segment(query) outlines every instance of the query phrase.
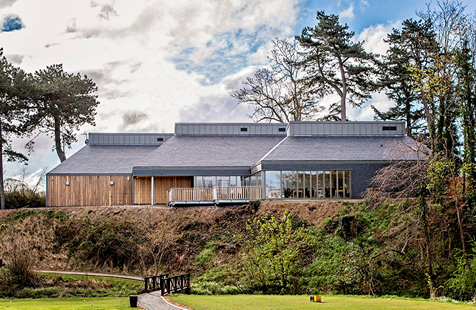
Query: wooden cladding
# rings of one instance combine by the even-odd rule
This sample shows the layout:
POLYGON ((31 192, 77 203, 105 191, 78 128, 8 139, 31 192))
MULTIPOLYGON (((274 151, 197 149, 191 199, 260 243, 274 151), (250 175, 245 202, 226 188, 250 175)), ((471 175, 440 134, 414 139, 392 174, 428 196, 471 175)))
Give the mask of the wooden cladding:
MULTIPOLYGON (((142 204, 151 204, 151 177, 138 177, 134 179, 135 195, 133 202, 133 177, 121 175, 97 176, 92 175, 80 176, 51 175, 53 176, 47 176, 47 205, 52 207, 67 206, 98 206, 121 205, 142 204), (110 182, 114 182, 113 186, 110 182)), ((192 187, 192 177, 154 177, 154 204, 166 204, 168 200, 167 192, 170 188, 177 187, 192 187)))
POLYGON ((118 175, 76 175, 72 176, 62 175, 49 175, 47 178, 47 205, 52 207, 63 206, 97 206, 120 205, 128 205, 132 204, 132 176, 118 175))
POLYGON ((134 179, 135 195, 135 199, 134 203, 137 204, 151 204, 151 177, 138 177, 134 179))
MULTIPOLYGON (((168 201, 167 193, 170 188, 177 187, 192 187, 192 177, 154 177, 154 204, 166 204, 168 201)), ((151 177, 136 177, 135 180, 135 204, 151 204, 151 177)))

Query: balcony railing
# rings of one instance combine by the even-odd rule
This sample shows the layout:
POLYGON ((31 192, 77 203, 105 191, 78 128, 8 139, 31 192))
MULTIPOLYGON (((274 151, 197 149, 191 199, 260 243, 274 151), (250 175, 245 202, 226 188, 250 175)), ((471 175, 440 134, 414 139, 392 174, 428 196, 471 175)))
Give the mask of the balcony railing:
POLYGON ((257 186, 231 186, 227 187, 199 188, 171 188, 168 192, 168 205, 183 204, 216 204, 223 203, 244 202, 248 202, 251 200, 257 200, 261 198, 261 187, 257 186))

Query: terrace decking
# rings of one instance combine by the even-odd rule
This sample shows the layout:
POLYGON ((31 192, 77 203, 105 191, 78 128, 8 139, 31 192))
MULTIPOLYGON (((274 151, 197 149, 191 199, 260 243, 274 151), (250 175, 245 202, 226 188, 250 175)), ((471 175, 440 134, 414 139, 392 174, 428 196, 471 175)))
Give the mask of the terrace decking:
POLYGON ((222 203, 246 203, 252 200, 258 200, 261 196, 261 187, 257 186, 230 186, 226 187, 200 188, 171 188, 168 192, 168 206, 192 204, 214 204, 214 205, 222 203))

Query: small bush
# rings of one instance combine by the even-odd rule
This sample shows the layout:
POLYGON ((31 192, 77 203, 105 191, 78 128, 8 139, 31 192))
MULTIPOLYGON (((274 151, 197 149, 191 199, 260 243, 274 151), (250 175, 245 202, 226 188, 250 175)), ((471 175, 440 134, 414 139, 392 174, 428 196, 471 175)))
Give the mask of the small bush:
POLYGON ((28 186, 25 182, 15 179, 11 179, 5 182, 5 204, 7 209, 30 208, 40 208, 46 206, 46 195, 44 191, 38 191, 36 186, 32 188, 28 186))
POLYGON ((207 249, 209 248, 202 250, 200 254, 195 258, 194 262, 199 265, 201 266, 205 266, 210 264, 214 256, 214 253, 212 249, 207 249))

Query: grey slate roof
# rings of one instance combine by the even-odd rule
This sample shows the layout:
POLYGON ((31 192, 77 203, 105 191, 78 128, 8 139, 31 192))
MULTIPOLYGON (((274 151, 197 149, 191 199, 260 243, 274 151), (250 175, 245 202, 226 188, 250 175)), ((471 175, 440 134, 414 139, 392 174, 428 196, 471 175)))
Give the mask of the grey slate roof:
POLYGON ((422 146, 412 139, 405 136, 323 136, 301 137, 293 137, 289 136, 266 156, 262 160, 262 162, 275 161, 378 161, 401 160, 417 160, 417 155, 414 149, 422 146))
POLYGON ((176 135, 158 148, 143 160, 137 163, 134 167, 223 167, 250 167, 266 154, 282 140, 283 136, 234 136, 230 135, 224 136, 217 135, 211 136, 188 136, 176 135))
POLYGON ((47 174, 53 175, 64 174, 82 174, 95 175, 106 174, 110 175, 117 174, 131 174, 133 165, 155 150, 158 146, 95 146, 87 145, 51 171, 47 174))

